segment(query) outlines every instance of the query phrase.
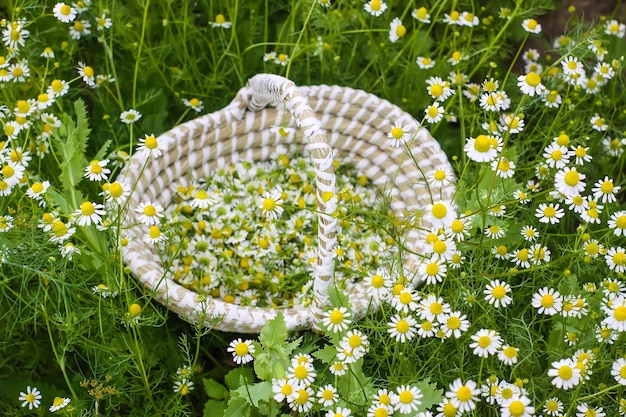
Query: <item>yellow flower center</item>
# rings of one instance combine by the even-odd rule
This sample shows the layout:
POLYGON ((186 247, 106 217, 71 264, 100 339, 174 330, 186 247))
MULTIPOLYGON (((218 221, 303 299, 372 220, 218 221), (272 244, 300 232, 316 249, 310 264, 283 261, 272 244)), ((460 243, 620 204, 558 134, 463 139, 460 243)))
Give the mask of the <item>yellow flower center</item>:
POLYGON ((158 146, 158 142, 155 136, 153 135, 151 135, 145 138, 145 147, 151 150, 154 149, 156 149, 158 146))
POLYGON ((614 185, 612 181, 604 181, 601 186, 601 189, 602 193, 607 194, 613 193, 614 185))
POLYGON ((407 31, 406 27, 403 25, 399 25, 396 29, 396 35, 399 37, 404 37, 407 31))
POLYGON ((465 402, 470 400, 472 395, 471 389, 468 387, 464 385, 457 390, 457 397, 460 401, 465 402))
POLYGON ((37 194, 42 192, 44 189, 44 187, 42 183, 36 182, 31 187, 32 191, 37 194))
POLYGON ((358 347, 361 345, 362 341, 361 337, 360 336, 355 334, 355 335, 350 336, 349 341, 349 346, 353 348, 353 349, 358 347))
POLYGON ((296 378, 301 380, 306 378, 307 377, 309 373, 306 367, 302 365, 298 365, 294 370, 294 375, 296 378))
POLYGON ((505 297, 506 293, 506 288, 503 286, 499 285, 499 286, 494 287, 492 291, 492 295, 497 299, 501 299, 505 297))
POLYGON ((405 320, 401 320, 397 323, 396 328, 399 333, 405 333, 409 331, 410 327, 409 323, 405 320))
POLYGON ((381 8, 381 1, 379 0, 372 0, 370 4, 370 8, 374 11, 379 11, 381 8))
POLYGON ((499 161, 498 168, 501 171, 506 172, 510 170, 511 168, 510 162, 504 158, 499 161))
POLYGON ((189 104, 193 107, 198 107, 200 104, 200 100, 196 98, 193 98, 189 100, 189 104))
POLYGON ((14 175, 15 171, 10 165, 5 165, 0 171, 5 178, 10 178, 14 175))
POLYGON ((162 235, 158 226, 152 225, 149 230, 149 234, 150 238, 155 239, 159 238, 162 235))
POLYGON ((554 297, 550 294, 546 294, 542 296, 541 301, 541 305, 545 308, 549 308, 553 306, 555 302, 555 301, 554 297))
POLYGON ((398 127, 394 127, 393 129, 392 127, 391 133, 392 137, 397 140, 402 139, 404 135, 404 132, 402 128, 398 127))
POLYGON ((116 198, 120 197, 123 193, 123 187, 117 182, 115 182, 109 185, 109 192, 112 197, 116 198))
POLYGON ((618 252, 613 255, 613 261, 615 264, 616 265, 623 265, 625 262, 626 258, 626 254, 623 252, 618 252))
POLYGON ((139 315, 141 311, 141 307, 139 304, 135 303, 134 303, 130 305, 128 311, 129 315, 131 318, 135 317, 139 315))
POLYGON ((60 80, 56 79, 51 82, 51 84, 52 90, 57 93, 61 91, 63 88, 63 84, 60 80))
POLYGON ((330 313, 329 318, 330 322, 334 324, 338 324, 342 323, 344 319, 344 315, 339 309, 335 309, 330 313))
POLYGON ((91 173, 98 174, 102 173, 102 168, 99 164, 98 161, 91 161, 90 164, 90 169, 91 173))
POLYGON ((418 19, 424 19, 426 18, 428 14, 428 10, 424 7, 420 7, 417 11, 416 16, 417 14, 418 19))
POLYGON ((144 207, 144 211, 143 209, 145 215, 151 217, 156 215, 157 214, 157 210, 155 206, 152 205, 148 205, 144 207))
POLYGON ((303 389, 301 389, 297 391, 297 396, 294 401, 300 405, 305 405, 309 400, 309 395, 307 391, 303 389))
POLYGON ((426 268, 426 273, 431 276, 433 276, 437 275, 439 271, 439 267, 437 263, 433 262, 431 263, 429 263, 426 268))
POLYGON ((549 206, 544 209, 544 215, 549 218, 556 216, 556 209, 553 207, 549 206))
POLYGON ((455 330, 460 328, 461 322, 459 318, 454 316, 452 316, 447 320, 447 324, 450 329, 455 330))
POLYGON ((384 285, 384 278, 380 275, 375 275, 372 277, 371 284, 374 288, 382 288, 384 285))
POLYGON ((456 416, 457 412, 457 409, 450 401, 443 406, 443 413, 445 417, 452 417, 456 416))
POLYGON ((84 30, 84 25, 81 21, 77 20, 78 21, 75 21, 73 26, 76 31, 81 32, 84 30))
POLYGON ((508 346, 503 351, 503 352, 506 357, 511 359, 516 357, 517 355, 517 351, 514 347, 508 346))
POLYGON ((622 229, 626 229, 626 215, 620 215, 616 220, 616 227, 622 229))
POLYGON ((613 314, 614 318, 618 321, 621 322, 626 320, 626 307, 624 306, 618 306, 615 310, 613 314))
POLYGON ((60 9, 60 13, 63 15, 67 16, 70 15, 71 11, 71 7, 69 5, 65 5, 65 3, 60 9))
POLYGON ((574 186, 578 184, 580 180, 580 176, 577 171, 573 170, 571 170, 565 175, 564 179, 565 183, 569 186, 574 186))
POLYGON ((263 209, 267 211, 272 211, 276 208, 276 204, 277 205, 275 200, 271 198, 265 198, 262 204, 263 209))
POLYGON ((535 30, 537 28, 538 22, 534 19, 530 19, 527 23, 527 27, 531 30, 535 30))
POLYGON ((480 337, 478 341, 478 345, 483 348, 484 348, 488 347, 491 343, 491 338, 488 336, 484 335, 480 337))
POLYGON ((522 416, 525 412, 525 406, 521 401, 517 400, 510 402, 509 409, 511 416, 516 417, 522 416))
POLYGON ((81 204, 81 211, 83 215, 88 216, 94 214, 95 210, 95 209, 94 205, 90 202, 86 201, 81 204))
POLYGON ((22 67, 20 66, 16 66, 16 68, 15 66, 12 72, 15 77, 19 77, 23 76, 24 72, 22 67))
POLYGON ((443 219, 446 215, 447 213, 447 209, 444 203, 435 203, 433 206, 431 211, 434 217, 438 219, 443 219))
POLYGON ((411 293, 407 291, 403 291, 400 295, 399 300, 403 305, 408 305, 413 299, 413 297, 411 293))
POLYGON ((281 388, 281 393, 286 396, 290 396, 293 391, 293 387, 289 384, 284 384, 281 388))
POLYGON ((571 367, 570 366, 564 365, 565 366, 561 366, 558 370, 558 375, 561 379, 565 380, 569 380, 573 375, 573 371, 571 367))
POLYGON ((541 82, 541 78, 538 74, 534 72, 531 72, 526 75, 525 80, 526 78, 526 82, 529 86, 534 87, 538 86, 541 82))
MULTIPOLYGON (((430 118, 434 118, 438 116, 439 115, 439 111, 438 108, 434 106, 430 106, 428 109, 427 113, 430 118)), ((438 179, 437 178, 437 172, 435 175, 435 179, 439 180, 440 181, 444 179, 445 178, 445 174, 444 173, 444 178, 438 179)))
POLYGON ((442 95, 444 90, 442 85, 438 84, 433 84, 435 85, 430 86, 429 91, 430 95, 435 98, 438 97, 442 95))
POLYGON ((483 153, 488 152, 491 148, 491 142, 489 138, 485 135, 480 134, 476 138, 474 144, 474 149, 479 152, 483 153))
POLYGON ((29 112, 31 107, 29 103, 25 100, 18 100, 16 107, 20 113, 27 113, 29 112))
POLYGON ((222 14, 217 14, 215 19, 215 23, 220 24, 224 24, 226 21, 225 16, 222 14))
POLYGON ((409 391, 407 390, 403 390, 399 395, 399 399, 401 403, 406 404, 410 404, 413 400, 413 394, 409 391))

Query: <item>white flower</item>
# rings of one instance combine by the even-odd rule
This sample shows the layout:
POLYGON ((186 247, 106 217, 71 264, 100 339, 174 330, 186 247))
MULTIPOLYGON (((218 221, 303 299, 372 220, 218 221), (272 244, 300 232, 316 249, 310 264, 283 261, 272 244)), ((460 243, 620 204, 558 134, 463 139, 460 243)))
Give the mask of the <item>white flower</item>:
POLYGON ((105 167, 109 162, 108 158, 103 160, 92 160, 89 164, 85 169, 84 177, 89 179, 91 181, 95 181, 106 180, 111 170, 105 167))
POLYGON ((138 111, 134 109, 130 109, 125 111, 120 114, 120 119, 123 123, 127 124, 131 124, 139 120, 142 116, 142 114, 138 111))
POLYGON ((428 69, 434 67, 435 63, 436 62, 429 57, 425 57, 419 56, 415 59, 417 64, 420 69, 428 69))
POLYGON ((498 138, 481 134, 474 138, 471 137, 467 139, 464 149, 469 159, 478 162, 492 162, 497 156, 499 151, 498 149, 500 145, 498 138))
POLYGON ((389 36, 390 42, 394 43, 398 41, 400 38, 405 36, 407 31, 406 27, 402 23, 401 19, 396 17, 392 21, 390 25, 390 29, 389 36))
POLYGON ((427 7, 422 7, 413 10, 411 14, 411 16, 422 23, 430 23, 431 21, 431 17, 426 8, 427 7))
POLYGON ((492 281, 491 281, 483 292, 485 295, 485 300, 492 304, 495 308, 506 307, 512 302, 512 297, 508 294, 511 292, 511 288, 509 284, 497 279, 492 281))
POLYGON ((392 317, 389 323, 387 324, 389 328, 387 330, 391 337, 398 342, 403 343, 412 340, 416 333, 416 327, 417 323, 412 316, 407 316, 403 317, 397 314, 392 317))
POLYGON ((548 376, 554 377, 551 382, 555 386, 560 389, 568 390, 579 384, 582 380, 581 370, 577 367, 575 362, 571 358, 567 358, 558 361, 552 362, 551 367, 548 371, 548 376))
POLYGON ((53 9, 53 16, 63 23, 67 23, 72 21, 76 18, 77 14, 76 9, 62 2, 58 2, 53 9))
POLYGON ((347 330, 351 322, 351 314, 346 307, 339 307, 323 313, 322 318, 322 323, 329 331, 337 333, 344 330, 347 330))
POLYGON ((205 209, 212 205, 217 201, 209 197, 208 193, 205 190, 201 189, 195 192, 195 194, 191 202, 191 207, 205 209))
POLYGON ((534 72, 527 73, 529 74, 519 76, 517 84, 521 91, 526 94, 532 97, 536 94, 539 95, 544 94, 547 88, 541 83, 541 79, 540 75, 534 72))
POLYGON ((557 191, 566 196, 574 196, 582 194, 587 184, 583 181, 586 177, 586 175, 578 172, 575 168, 567 167, 556 172, 554 182, 557 191))
POLYGON ((388 6, 387 5, 383 0, 370 0, 369 2, 365 4, 364 9, 373 16, 377 17, 384 13, 388 6))
POLYGON ((600 132, 605 131, 608 129, 608 125, 606 123, 605 119, 601 117, 597 114, 595 114, 590 120, 591 127, 595 130, 600 132))
POLYGON ((154 203, 150 201, 140 203, 135 209, 135 212, 139 214, 138 221, 144 224, 149 226, 153 225, 157 225, 160 223, 160 219, 164 217, 164 212, 163 208, 160 204, 154 203))
POLYGON ((233 357, 233 361, 237 364, 244 364, 252 361, 253 359, 252 354, 255 353, 255 346, 253 345, 251 340, 244 341, 240 338, 231 341, 226 351, 231 353, 233 357))
POLYGON ((458 412, 463 413, 476 409, 476 403, 479 399, 480 392, 475 381, 469 379, 465 384, 459 377, 450 384, 449 389, 445 394, 446 398, 449 398, 452 403, 458 410, 458 412))
POLYGON ((498 354, 498 359, 507 365, 514 365, 516 362, 517 364, 519 349, 512 346, 506 345, 501 347, 497 354, 498 354))
MULTIPOLYGON (((79 62, 77 69, 84 82, 91 87, 95 88, 96 84, 95 83, 95 73, 93 67, 89 66, 82 62, 79 62)), ((53 91, 53 97, 57 97, 56 91, 53 91)), ((50 86, 55 89, 54 82, 50 86)), ((64 95, 59 93, 58 95, 64 95)))
POLYGON ((613 230, 614 234, 617 236, 622 236, 622 235, 626 237, 626 210, 622 210, 612 214, 608 222, 608 227, 613 230))
POLYGON ((266 216, 271 219, 276 219, 282 214, 284 210, 282 206, 284 202, 282 196, 282 192, 280 189, 272 193, 266 191, 263 196, 259 198, 257 203, 262 212, 266 216))
POLYGON ((438 123, 443 117, 445 111, 443 107, 437 102, 435 102, 429 106, 425 110, 425 119, 430 123, 438 123))
POLYGON ((65 407, 69 404, 71 400, 69 398, 55 397, 53 401, 53 405, 49 407, 49 411, 51 412, 55 412, 65 407))
POLYGON ((537 34, 541 32, 542 28, 541 26, 535 19, 529 18, 530 19, 525 19, 522 23, 522 27, 528 32, 530 33, 537 34))
POLYGON ((502 402, 501 407, 501 417, 530 417, 534 416, 535 411, 534 407, 530 406, 530 399, 525 396, 517 396, 517 395, 502 402))
POLYGON ((541 223, 545 223, 556 224, 560 222, 560 220, 565 214, 564 210, 558 204, 552 203, 547 204, 542 202, 536 210, 536 216, 541 223))
POLYGON ((616 36, 620 38, 624 37, 626 33, 626 25, 617 21, 618 20, 611 20, 606 23, 605 30, 605 34, 616 36))
POLYGON ((611 374, 619 384, 626 386, 626 358, 619 358, 612 364, 611 374))
POLYGON ((73 212, 73 215, 77 217, 77 224, 80 226, 88 226, 92 224, 97 225, 102 223, 102 216, 106 213, 102 204, 94 203, 86 201, 81 204, 79 208, 73 212))
POLYGON ((621 186, 614 185, 614 181, 607 176, 603 177, 605 178, 597 181, 592 189, 594 199, 601 201, 603 203, 611 203, 616 201, 615 195, 621 190, 621 186))
POLYGON ((602 321, 602 325, 617 332, 626 332, 626 297, 620 296, 611 300, 610 306, 606 309, 607 317, 602 321))
POLYGON ((412 135, 410 131, 410 127, 402 124, 399 122, 395 122, 393 126, 387 135, 389 139, 386 143, 393 147, 397 147, 401 146, 411 139, 412 135))
POLYGON ((28 406, 30 410, 39 408, 41 402, 42 396, 40 391, 35 387, 27 386, 26 393, 20 391, 20 395, 18 400, 22 402, 21 406, 24 407, 28 406))
POLYGON ((534 294, 532 300, 532 306, 538 309, 538 314, 554 315, 559 313, 562 309, 562 297, 559 292, 551 288, 544 287, 534 294))
POLYGON ((168 149, 171 142, 171 140, 164 136, 159 136, 158 138, 153 134, 146 134, 144 138, 139 138, 139 143, 137 148, 137 152, 141 152, 144 156, 149 157, 156 158, 160 157, 162 153, 168 149))
POLYGON ((402 385, 396 388, 393 404, 395 401, 394 410, 398 411, 403 414, 407 414, 416 411, 421 402, 420 400, 423 396, 422 392, 416 387, 408 385, 402 385))
POLYGON ((226 20, 225 16, 222 14, 217 14, 215 18, 215 21, 211 22, 210 23, 211 26, 215 28, 215 27, 219 27, 227 29, 231 28, 232 24, 231 22, 227 21, 226 20))
POLYGON ((327 384, 327 385, 320 387, 315 395, 318 397, 318 403, 325 407, 329 407, 338 402, 339 398, 337 394, 337 390, 332 384, 327 384))
POLYGON ((496 331, 488 329, 482 329, 470 337, 474 341, 469 346, 473 349, 473 353, 478 356, 485 358, 496 353, 501 346, 502 341, 500 336, 496 331))
POLYGON ((192 109, 197 112, 201 112, 203 109, 203 102, 200 100, 196 98, 186 99, 188 98, 183 98, 182 101, 184 105, 192 109))
POLYGON ((435 201, 426 207, 424 211, 423 220, 427 222, 435 229, 444 228, 442 229, 448 228, 457 217, 456 209, 449 202, 443 201, 435 201))
POLYGON ((626 256, 625 249, 621 247, 615 248, 609 248, 605 255, 605 260, 609 268, 617 273, 624 273, 626 270, 626 256))

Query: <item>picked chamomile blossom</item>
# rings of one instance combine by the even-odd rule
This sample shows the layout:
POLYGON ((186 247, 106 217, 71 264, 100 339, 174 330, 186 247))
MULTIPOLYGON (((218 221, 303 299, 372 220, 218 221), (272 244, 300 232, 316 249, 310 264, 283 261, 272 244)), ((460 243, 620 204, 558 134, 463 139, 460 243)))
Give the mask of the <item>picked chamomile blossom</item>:
MULTIPOLYGON (((188 289, 232 303, 262 307, 277 307, 307 302, 310 298, 310 279, 317 261, 318 225, 315 173, 309 160, 303 156, 285 153, 263 162, 239 162, 217 169, 206 178, 194 183, 178 186, 174 204, 164 209, 164 219, 159 218, 162 209, 150 202, 145 202, 138 210, 139 221, 152 225, 160 224, 167 243, 163 249, 174 280, 188 289)), ((377 206, 380 195, 376 187, 350 164, 337 165, 337 192, 331 197, 338 207, 335 214, 339 221, 339 230, 333 255, 336 263, 335 280, 348 288, 369 270, 380 266, 385 254, 391 251, 391 239, 368 225, 372 222, 372 208, 377 206)), ((343 325, 341 321, 328 323, 334 327, 343 325)))

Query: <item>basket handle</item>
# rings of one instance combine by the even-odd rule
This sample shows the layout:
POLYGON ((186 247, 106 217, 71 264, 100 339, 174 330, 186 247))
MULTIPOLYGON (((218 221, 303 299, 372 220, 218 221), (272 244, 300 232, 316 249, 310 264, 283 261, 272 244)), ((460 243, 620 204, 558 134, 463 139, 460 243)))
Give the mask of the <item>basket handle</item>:
POLYGON ((252 111, 258 111, 269 105, 276 107, 284 103, 286 109, 294 116, 297 126, 303 131, 307 149, 311 152, 316 177, 317 201, 319 210, 318 217, 318 253, 314 272, 312 312, 318 320, 324 307, 328 306, 328 287, 333 283, 334 275, 334 251, 337 241, 336 233, 337 229, 337 219, 332 215, 337 209, 336 196, 336 177, 333 162, 333 153, 320 122, 304 97, 293 82, 286 78, 271 74, 258 74, 249 80, 246 88, 248 108, 252 111))

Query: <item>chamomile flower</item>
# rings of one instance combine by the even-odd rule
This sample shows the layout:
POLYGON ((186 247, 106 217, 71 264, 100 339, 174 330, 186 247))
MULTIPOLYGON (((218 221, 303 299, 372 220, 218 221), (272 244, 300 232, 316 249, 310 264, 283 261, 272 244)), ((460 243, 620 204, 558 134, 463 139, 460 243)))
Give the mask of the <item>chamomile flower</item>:
POLYGON ((436 319, 441 325, 440 330, 446 338, 453 336, 458 339, 469 327, 470 323, 467 319, 466 316, 457 311, 447 314, 443 314, 436 319))
POLYGON ((446 264, 444 260, 437 258, 432 259, 426 259, 422 262, 418 268, 417 276, 419 281, 430 285, 442 282, 445 277, 447 272, 447 268, 446 264))
POLYGON ((495 355, 498 350, 501 346, 502 342, 501 338, 496 331, 488 329, 480 329, 478 332, 471 336, 472 343, 468 346, 473 349, 474 354, 480 357, 486 358, 491 355, 495 355))
POLYGON ((472 216, 468 216, 460 218, 454 219, 445 230, 446 235, 458 242, 463 241, 471 235, 470 230, 472 220, 472 216))
POLYGON ((507 306, 512 303, 512 298, 509 294, 511 293, 511 288, 509 284, 497 279, 490 282, 487 286, 483 292, 485 295, 485 300, 492 304, 496 308, 503 308, 507 306))
POLYGON ((431 77, 426 80, 428 94, 435 100, 441 102, 446 100, 456 92, 452 89, 451 89, 448 81, 444 81, 441 77, 435 77, 431 77))
POLYGON ((513 134, 520 133, 524 129, 525 123, 521 116, 508 113, 500 115, 500 123, 497 125, 501 132, 507 132, 513 134))
POLYGON ((346 374, 347 367, 345 362, 341 361, 336 361, 331 364, 329 371, 335 376, 342 376, 346 374))
POLYGON ((427 206, 424 211, 423 220, 431 225, 435 229, 443 228, 444 229, 450 226, 451 224, 457 217, 456 209, 449 202, 443 201, 435 201, 427 206))
POLYGON ((502 178, 512 178, 514 175, 516 166, 514 162, 505 157, 500 158, 492 161, 491 165, 491 169, 496 172, 496 175, 502 178))
POLYGON ((55 412, 65 407, 69 404, 71 400, 68 398, 59 397, 55 397, 53 401, 53 404, 49 407, 49 411, 51 412, 55 412))
POLYGON ((390 321, 387 325, 389 327, 386 331, 390 334, 391 338, 398 342, 403 343, 412 340, 415 335, 417 331, 416 329, 417 323, 412 316, 402 316, 398 314, 392 317, 390 321))
POLYGON ((203 109, 203 102, 197 98, 193 98, 189 99, 185 98, 182 99, 182 101, 185 106, 190 108, 197 112, 201 112, 203 109))
POLYGON ((325 415, 325 417, 351 417, 352 415, 352 410, 348 408, 342 407, 336 407, 338 408, 332 410, 328 410, 325 415))
POLYGON ((530 33, 537 34, 541 32, 542 31, 542 27, 541 26, 535 19, 529 18, 530 19, 526 19, 522 22, 522 26, 524 30, 530 33))
POLYGON ((497 353, 498 359, 505 364, 511 366, 517 363, 518 359, 519 352, 519 348, 514 347, 509 345, 503 345, 497 353))
POLYGON ((545 401, 543 411, 547 414, 551 416, 560 416, 564 409, 563 403, 559 398, 555 397, 551 397, 545 401))
POLYGON ((626 358, 618 358, 612 365, 611 374, 619 384, 626 386, 626 358))
POLYGON ((567 358, 558 361, 552 362, 551 367, 548 371, 548 376, 553 378, 551 383, 559 389, 568 390, 578 385, 582 380, 581 370, 577 368, 575 363, 571 358, 567 358))
POLYGON ((626 210, 622 210, 612 214, 608 221, 608 227, 613 230, 613 233, 617 236, 626 236, 626 210))
POLYGON ((431 17, 429 13, 427 8, 422 6, 422 7, 413 10, 411 14, 412 17, 422 23, 431 23, 431 17))
POLYGON ((542 96, 541 99, 546 107, 551 108, 559 108, 562 102, 562 98, 558 91, 554 90, 546 90, 542 96))
POLYGON ((570 155, 569 151, 566 146, 561 146, 555 143, 553 143, 545 148, 544 151, 543 156, 546 160, 547 165, 550 167, 560 169, 565 167, 569 163, 570 159, 570 155))
POLYGON ((314 368, 312 363, 305 362, 297 363, 297 362, 291 364, 287 370, 287 377, 293 385, 300 386, 308 386, 312 384, 317 374, 314 368))
POLYGON ((25 40, 29 37, 30 33, 29 31, 25 29, 26 20, 21 19, 17 21, 10 22, 6 25, 6 29, 2 33, 2 40, 7 47, 11 50, 17 51, 21 47, 25 46, 25 40))
POLYGON ((586 175, 578 172, 576 168, 571 168, 567 167, 557 171, 554 179, 556 190, 566 196, 573 196, 581 194, 585 190, 586 184, 583 180, 586 178, 586 175))
POLYGON ((535 408, 530 405, 531 402, 529 398, 525 396, 515 396, 502 402, 501 407, 501 417, 530 417, 534 416, 535 408))
POLYGON ((479 400, 480 390, 477 386, 476 381, 470 380, 464 383, 459 377, 450 384, 449 389, 445 394, 446 398, 449 398, 452 403, 460 413, 468 412, 476 408, 476 404, 479 400))
POLYGON ((394 294, 391 300, 391 304, 396 311, 403 313, 407 313, 415 311, 418 308, 419 296, 414 290, 409 287, 405 287, 396 294, 394 294))
POLYGON ((377 300, 386 300, 389 295, 391 291, 391 279, 382 271, 377 271, 374 273, 369 275, 366 279, 366 294, 371 297, 377 300))
POLYGON ((421 403, 421 399, 423 396, 423 394, 418 387, 413 386, 409 385, 402 385, 398 387, 397 386, 393 402, 396 404, 393 406, 395 411, 398 411, 402 414, 407 414, 416 411, 418 407, 421 403))
POLYGON ((36 409, 40 407, 42 397, 41 392, 35 387, 27 386, 26 392, 20 392, 20 396, 17 400, 22 401, 21 407, 27 407, 28 405, 29 410, 36 409))
POLYGON ((557 224, 564 215, 564 211, 559 204, 553 203, 545 204, 547 203, 541 203, 537 209, 535 214, 541 223, 552 224, 557 224))
POLYGON ((282 190, 278 189, 272 193, 266 191, 263 196, 258 199, 257 204, 261 211, 263 215, 267 216, 270 219, 276 219, 283 213, 284 209, 281 205, 284 203, 282 190))
POLYGON ((496 137, 480 134, 475 138, 471 137, 466 140, 466 144, 464 146, 464 150, 468 157, 470 159, 476 162, 492 162, 497 156, 499 151, 498 149, 500 145, 498 140, 496 137))
POLYGON ((444 302, 443 298, 437 296, 433 294, 431 294, 424 298, 420 301, 419 310, 419 314, 420 318, 424 320, 433 321, 438 318, 444 314, 451 313, 451 306, 447 303, 444 302))
POLYGON ((551 315, 555 315, 561 312, 563 299, 559 292, 552 288, 544 287, 537 292, 533 295, 532 302, 532 306, 537 309, 539 314, 551 315))
POLYGON ((103 31, 112 27, 112 21, 110 17, 107 17, 105 13, 103 13, 98 17, 96 19, 96 27, 98 31, 103 31))
POLYGON ((142 239, 144 242, 152 244, 158 244, 163 242, 167 240, 167 237, 156 224, 149 227, 148 233, 145 234, 142 239))
POLYGON ((1 179, 3 180, 11 187, 18 185, 24 176, 25 171, 25 167, 21 164, 17 162, 11 161, 6 162, 0 169, 1 179))
POLYGON ((441 121, 445 112, 445 108, 438 103, 439 102, 434 102, 425 109, 425 118, 428 123, 437 123, 441 121))
POLYGON ((27 189, 26 194, 29 197, 35 200, 39 201, 43 203, 43 197, 50 186, 50 182, 46 180, 41 182, 35 182, 27 189))
POLYGON ((245 364, 253 360, 252 354, 255 353, 255 347, 251 340, 245 340, 245 341, 240 338, 231 341, 227 350, 227 352, 231 353, 233 357, 233 361, 237 364, 245 364))
POLYGON ((322 323, 329 331, 337 333, 347 329, 351 322, 352 313, 348 311, 346 307, 340 307, 338 308, 334 308, 331 310, 324 312, 322 316, 322 323))
POLYGON ((420 69, 429 69, 435 66, 435 62, 432 58, 428 57, 418 56, 416 59, 416 63, 420 69))
POLYGON ((605 260, 610 270, 614 271, 617 273, 624 273, 626 270, 626 252, 624 248, 620 247, 612 248, 614 247, 608 249, 605 255, 605 260))
POLYGON ((291 409, 300 413, 304 413, 310 410, 313 406, 312 400, 314 397, 314 393, 310 387, 299 386, 294 388, 293 394, 289 397, 287 397, 288 404, 291 409))
POLYGON ((392 21, 390 24, 389 40, 393 43, 397 42, 399 39, 405 36, 407 32, 407 28, 403 25, 401 19, 396 17, 392 21))
POLYGON ((615 36, 619 38, 623 38, 626 34, 626 25, 617 21, 618 20, 611 20, 606 22, 605 29, 605 34, 615 36))
POLYGON ((92 181, 98 181, 105 180, 108 178, 108 174, 112 171, 110 169, 105 167, 109 162, 108 158, 103 160, 92 160, 89 164, 85 169, 84 177, 92 181))
POLYGON ((88 226, 93 224, 97 225, 102 223, 102 218, 106 213, 102 204, 94 203, 88 201, 82 202, 79 208, 72 213, 77 219, 76 223, 80 226, 88 226))
POLYGON ((90 22, 86 20, 75 20, 73 24, 69 29, 70 37, 75 40, 77 40, 81 38, 91 34, 90 30, 91 26, 90 22))
POLYGON ((216 203, 216 200, 212 199, 205 190, 199 188, 195 193, 191 201, 190 206, 196 208, 205 209, 212 205, 216 203))
POLYGON ((192 381, 186 379, 182 379, 182 380, 175 381, 173 388, 174 392, 179 394, 182 396, 188 395, 188 393, 194 389, 194 385, 192 381))
POLYGON ((606 310, 607 316, 602 322, 604 326, 617 332, 626 332, 626 297, 619 296, 611 300, 610 304, 606 310))
POLYGON ((149 226, 153 225, 157 225, 160 223, 160 219, 164 217, 164 212, 163 208, 160 204, 151 202, 152 201, 141 202, 135 209, 135 212, 139 215, 137 220, 142 223, 149 226))
POLYGON ((594 199, 596 199, 604 203, 612 203, 616 201, 615 195, 621 190, 621 186, 615 186, 613 179, 611 179, 607 176, 603 177, 605 178, 597 181, 592 189, 594 199))
POLYGON ((393 412, 393 407, 379 402, 374 401, 369 407, 366 416, 367 417, 392 416, 393 412))
POLYGON ((287 378, 283 378, 279 379, 273 378, 272 381, 272 390, 274 394, 273 399, 278 402, 281 402, 285 400, 289 400, 293 395, 297 386, 294 386, 287 378))
POLYGON ((210 23, 211 27, 215 28, 217 27, 221 28, 230 29, 232 25, 232 23, 231 22, 226 20, 225 16, 223 14, 219 13, 220 14, 217 14, 214 21, 210 23))
POLYGON ((124 111, 120 114, 120 119, 123 123, 127 124, 131 124, 137 122, 140 118, 141 120, 142 114, 138 111, 136 110, 131 108, 131 109, 124 111))
POLYGON ((606 131, 608 128, 608 124, 607 124, 605 119, 597 114, 595 114, 590 120, 591 127, 595 130, 601 132, 606 131))
POLYGON ((318 399, 318 403, 324 407, 328 407, 332 406, 338 402, 339 398, 337 393, 337 389, 331 384, 327 384, 327 385, 320 387, 315 395, 318 399))
POLYGON ((443 22, 449 25, 455 25, 462 26, 463 24, 460 19, 460 12, 456 10, 454 10, 449 13, 444 13, 444 17, 443 22))
POLYGON ((129 185, 125 183, 114 182, 112 183, 107 183, 103 184, 103 193, 100 195, 104 195, 107 201, 114 201, 121 204, 130 194, 131 189, 129 185))
MULTIPOLYGON (((51 97, 55 99, 64 95, 69 91, 69 84, 67 81, 56 79, 54 79, 48 87, 46 93, 51 97)), ((43 121, 43 114, 42 119, 43 121)), ((83 76, 85 75, 80 75, 83 76)))
POLYGON ((370 0, 369 2, 365 4, 364 9, 373 16, 376 17, 380 16, 381 14, 385 12, 388 6, 387 5, 383 0, 370 0))
POLYGON ((411 139, 412 135, 410 127, 399 122, 395 122, 393 126, 387 135, 389 139, 388 138, 387 144, 393 147, 399 147, 405 144, 411 139))
POLYGON ((170 140, 163 136, 155 137, 155 134, 146 134, 143 138, 139 138, 139 144, 138 142, 137 152, 141 152, 144 156, 153 158, 157 158, 161 156, 163 152, 167 150, 170 144, 170 140))
POLYGON ((93 68, 89 66, 82 62, 79 62, 77 68, 79 75, 85 83, 89 86, 93 88, 96 86, 95 81, 95 72, 93 68))
POLYGON ((546 88, 541 82, 541 76, 534 72, 527 73, 529 74, 519 76, 517 85, 524 94, 531 96, 545 94, 546 88))
POLYGON ((531 242, 535 241, 540 235, 538 231, 534 226, 530 225, 527 225, 522 228, 521 233, 521 234, 525 241, 531 242))

